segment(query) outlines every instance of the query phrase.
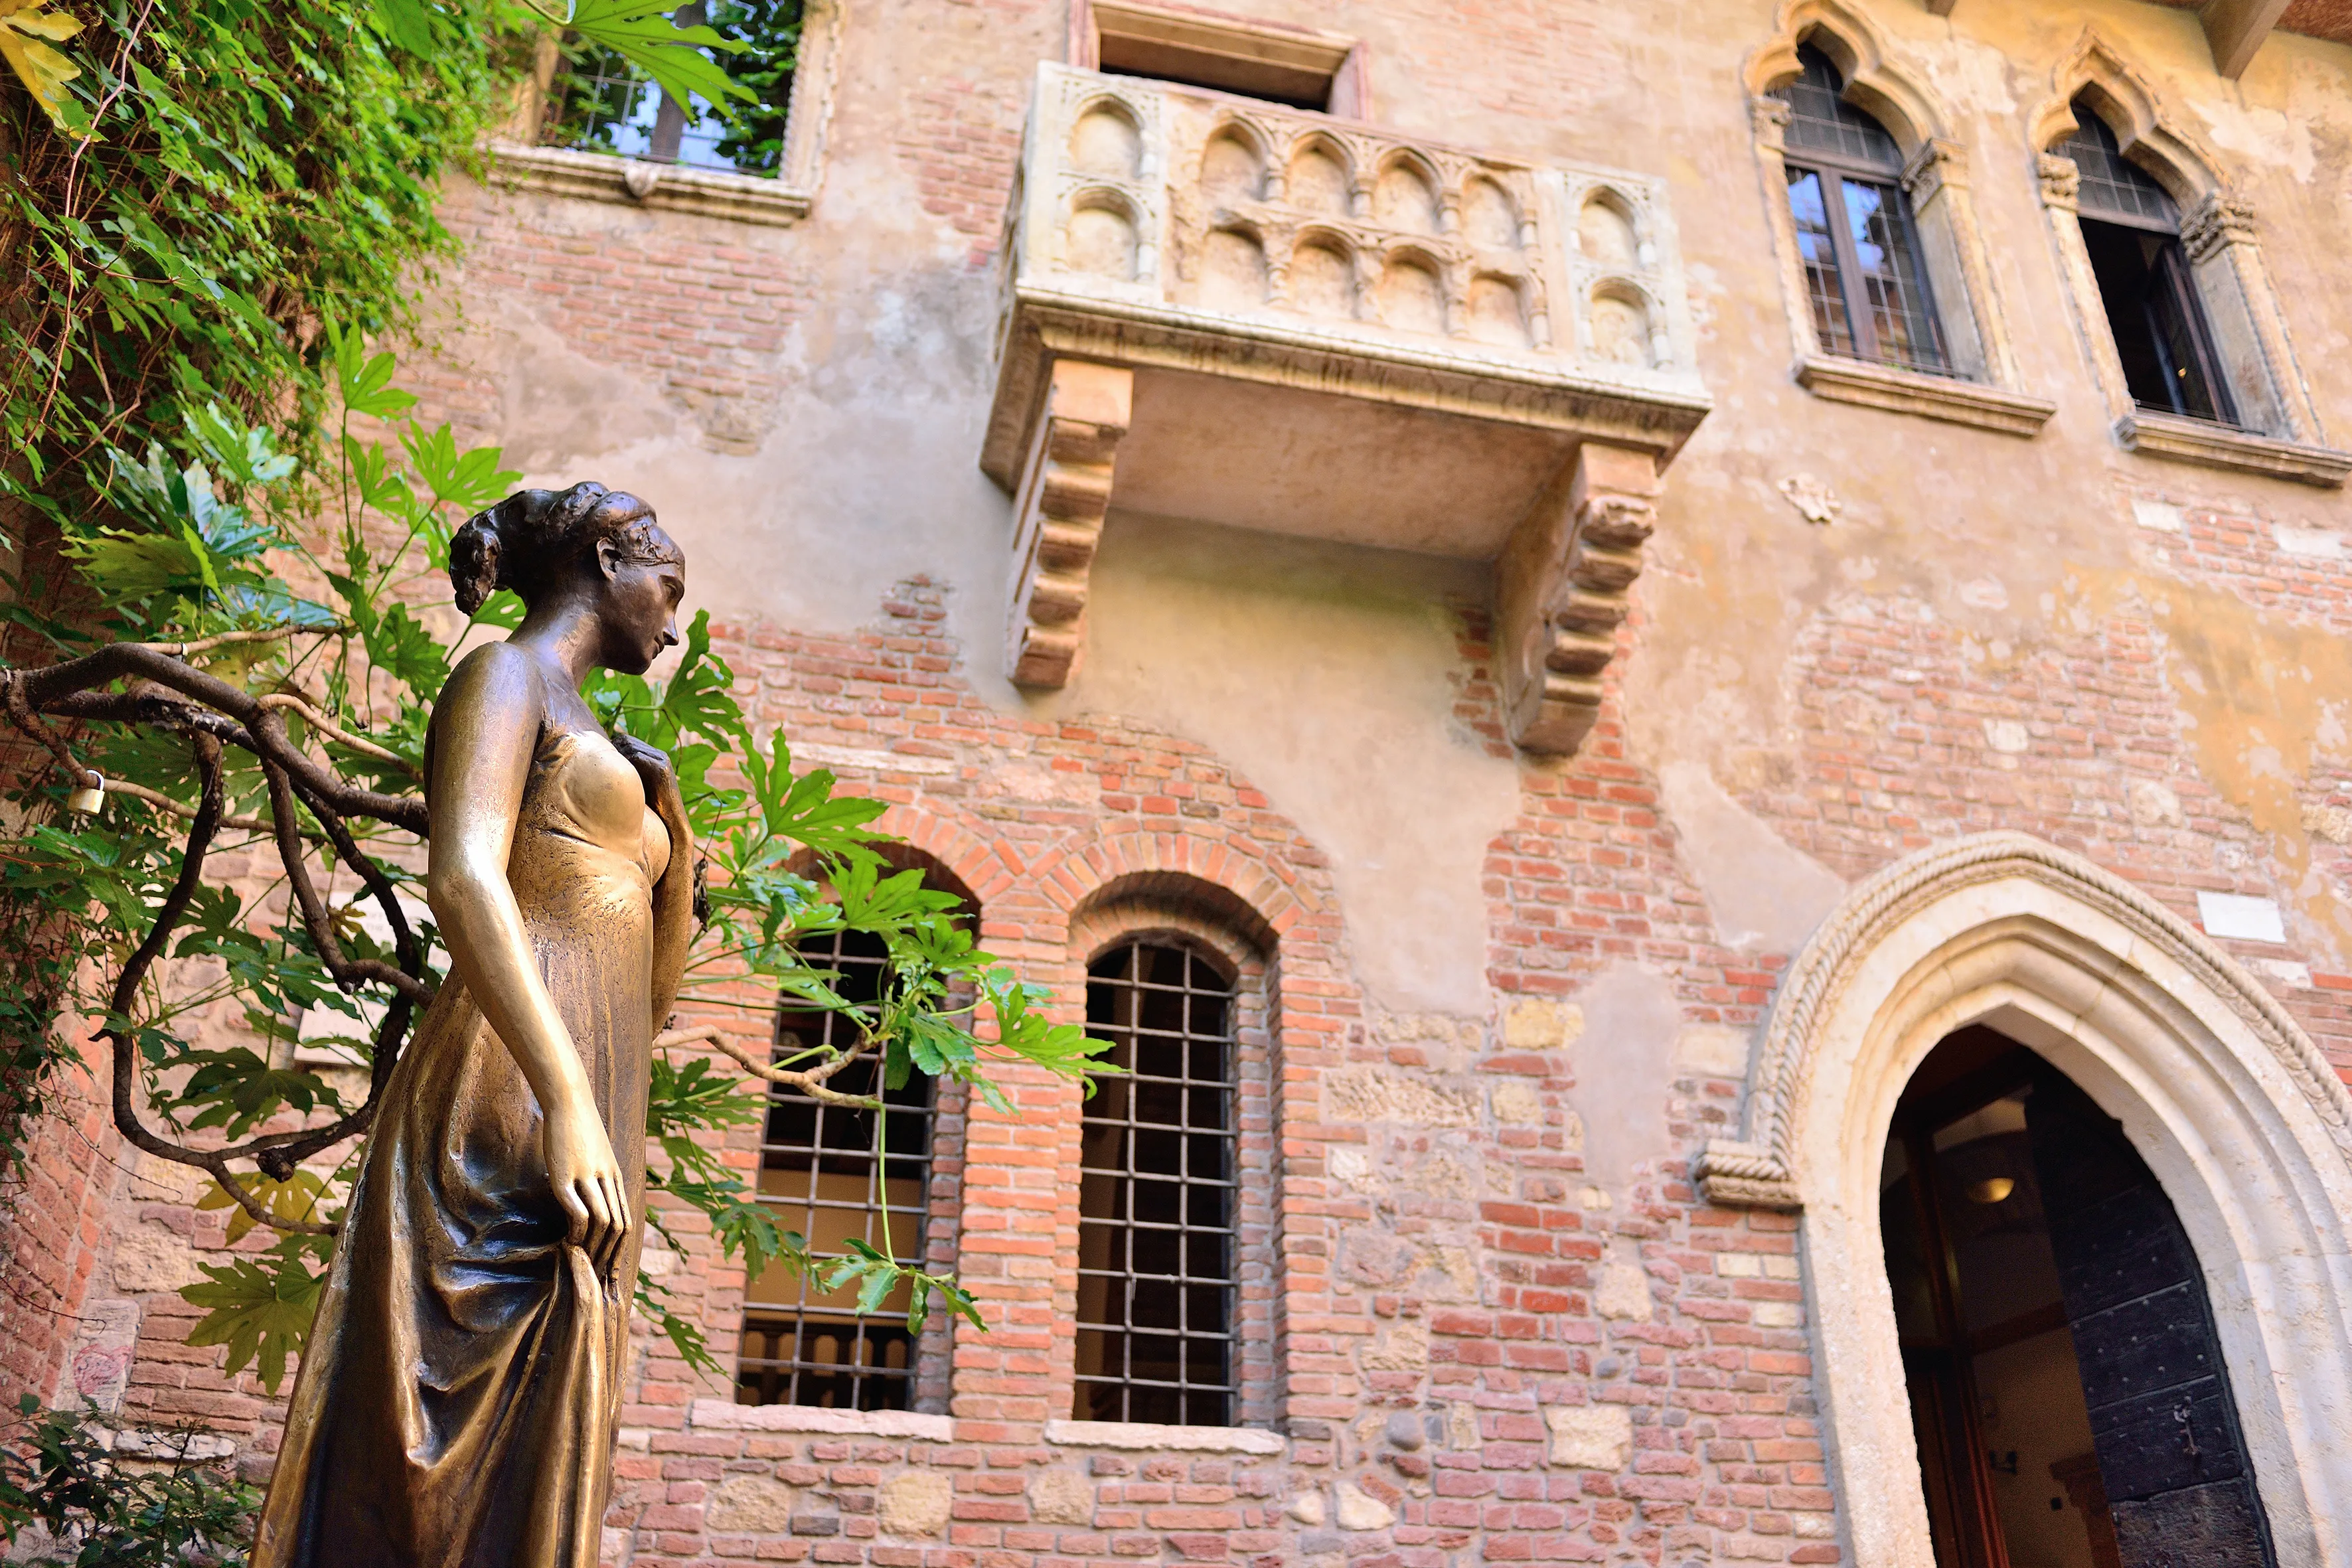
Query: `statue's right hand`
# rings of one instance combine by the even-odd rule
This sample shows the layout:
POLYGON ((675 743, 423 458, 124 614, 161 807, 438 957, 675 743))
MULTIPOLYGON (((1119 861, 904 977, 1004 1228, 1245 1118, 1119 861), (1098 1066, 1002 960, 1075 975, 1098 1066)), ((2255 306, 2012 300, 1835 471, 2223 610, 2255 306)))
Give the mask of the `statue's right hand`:
POLYGON ((570 1219, 568 1241, 583 1247, 601 1272, 608 1271, 631 1223, 625 1184, 604 1126, 592 1100, 549 1112, 544 1122, 545 1160, 555 1194, 570 1219))

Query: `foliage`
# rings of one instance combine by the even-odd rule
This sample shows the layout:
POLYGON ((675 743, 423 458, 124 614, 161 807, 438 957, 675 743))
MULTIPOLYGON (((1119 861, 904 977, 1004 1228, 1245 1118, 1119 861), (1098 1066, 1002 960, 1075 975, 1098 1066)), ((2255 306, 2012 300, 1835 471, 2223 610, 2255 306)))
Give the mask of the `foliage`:
POLYGON ((136 1467, 120 1462, 83 1415, 42 1410, 29 1394, 19 1403, 17 1417, 0 1436, 0 1534, 14 1542, 28 1526, 42 1526, 57 1545, 45 1561, 69 1563, 80 1568, 225 1568, 246 1561, 239 1542, 259 1500, 256 1491, 187 1457, 195 1434, 185 1433, 136 1467))
MULTIPOLYGON (((117 1105, 136 1142, 214 1173, 207 1207, 234 1207, 231 1244, 263 1227, 285 1233, 269 1249, 209 1267, 185 1297, 208 1310, 189 1342, 226 1345, 232 1373, 249 1365, 274 1389, 306 1331, 355 1153, 344 1136, 363 1128, 406 1025, 382 1021, 440 980, 429 920, 412 915, 420 819, 386 805, 356 812, 288 776, 295 755, 273 751, 243 704, 291 701, 326 764, 370 790, 411 791, 421 774, 429 708, 467 638, 520 617, 511 595, 497 595, 469 622, 446 605, 446 567, 455 521, 504 494, 519 476, 409 416, 389 359, 329 322, 323 327, 341 416, 331 540, 275 509, 290 489, 291 466, 262 428, 236 428, 215 410, 189 420, 180 443, 194 459, 115 455, 122 521, 65 531, 62 552, 164 687, 203 695, 203 675, 224 683, 212 706, 249 727, 189 767, 182 740, 201 731, 191 711, 147 708, 145 723, 96 725, 70 750, 24 796, 29 827, 0 866, 0 887, 61 914, 102 908, 107 920, 70 922, 69 968, 112 989, 68 994, 133 1058, 162 1133, 117 1105), (180 848, 178 821, 208 813, 279 847, 282 879, 261 889, 208 880, 174 906, 205 843, 180 848), (90 769, 148 797, 86 816, 61 809, 61 796, 90 769), (210 961, 197 983, 141 967, 166 946, 172 958, 210 961), (253 1042, 224 1047, 203 1026, 228 1008, 253 1042), (343 1070, 293 1049, 301 1042, 340 1048, 343 1070), (355 432, 354 416, 390 426, 398 447, 355 432), (172 1142, 212 1130, 240 1142, 226 1149, 172 1142)), ((708 924, 690 958, 682 999, 749 1015, 741 1032, 759 1037, 776 997, 843 1016, 848 1046, 814 1047, 772 1065, 719 1038, 754 1073, 818 1097, 849 1062, 872 1058, 891 1089, 917 1071, 965 1082, 1001 1106, 987 1064, 1015 1058, 1082 1079, 1101 1043, 1042 1014, 1043 994, 977 949, 952 898, 878 853, 880 803, 838 795, 828 773, 795 773, 782 735, 758 742, 699 615, 668 679, 601 676, 585 693, 606 724, 668 752, 706 863, 708 924), (887 980, 874 1002, 855 1003, 800 952, 808 937, 860 931, 887 950, 887 980)), ((950 1277, 924 1274, 860 1243, 843 1258, 815 1258, 694 1135, 755 1120, 764 1102, 699 1059, 656 1068, 649 1133, 667 1158, 654 1183, 706 1217, 722 1248, 761 1267, 816 1268, 828 1290, 856 1283, 867 1310, 905 1281, 918 1326, 935 1297, 977 1323, 975 1306, 950 1277)), ((50 712, 111 719, 112 667, 89 658, 19 685, 50 712)), ((690 1361, 711 1365, 695 1326, 669 1314, 650 1279, 640 1300, 690 1361)))
MULTIPOLYGON (((139 1150, 212 1174, 204 1206, 229 1209, 232 1257, 183 1293, 206 1313, 190 1338, 278 1388, 307 1332, 364 1136, 393 1062, 445 970, 418 894, 425 725, 457 648, 518 621, 520 604, 500 594, 468 622, 448 604, 444 571, 452 527, 516 482, 494 448, 461 449, 450 427, 422 423, 373 338, 405 328, 420 272, 454 248, 433 214, 440 181, 499 116, 542 17, 672 91, 750 108, 733 133, 754 149, 773 138, 798 12, 785 0, 721 0, 719 31, 673 28, 648 0, 579 0, 560 12, 503 0, 382 0, 358 16, 326 0, 84 0, 76 14, 0 0, 0 519, 25 565, 0 596, 0 697, 21 736, 0 856, 0 1173, 22 1162, 25 1133, 81 1058, 60 1018, 94 1018, 110 1050, 115 1123, 139 1150), (68 806, 102 777, 101 810, 68 806)), ((1099 1045, 1044 1017, 1043 994, 977 950, 947 898, 884 863, 877 803, 840 797, 824 772, 795 772, 783 737, 755 738, 700 619, 668 680, 607 679, 590 693, 607 721, 672 752, 708 861, 710 925, 696 951, 687 999, 734 1012, 758 1048, 714 1041, 754 1075, 821 1097, 846 1061, 874 1058, 893 1085, 917 1071, 961 1079, 1001 1104, 989 1064, 1016 1058, 1083 1079, 1099 1045), (870 931, 892 955, 884 996, 855 1005, 798 952, 804 938, 835 931, 870 931), (768 1063, 765 1021, 779 996, 844 1015, 845 1047, 768 1063)), ((875 1247, 817 1258, 700 1140, 759 1116, 764 1098, 700 1057, 656 1064, 650 1121, 657 1184, 751 1266, 803 1268, 877 1305, 905 1281, 916 1323, 936 1298, 978 1323, 968 1295, 875 1247)), ((174 1561, 205 1561, 244 1495, 193 1473, 117 1483, 70 1418, 30 1413, 0 1488, 0 1531, 71 1523, 89 1562, 163 1562, 109 1542, 134 1526, 174 1561)), ((642 1302, 688 1358, 709 1367, 699 1336, 651 1293, 642 1302)))
POLYGON ((713 0, 708 22, 691 32, 716 41, 709 64, 713 77, 684 92, 602 35, 574 26, 564 37, 565 77, 561 80, 549 130, 550 140, 579 149, 607 152, 640 152, 618 133, 630 126, 642 136, 652 121, 658 95, 686 106, 687 123, 715 137, 715 155, 742 172, 773 175, 781 170, 784 127, 802 21, 802 0, 713 0))

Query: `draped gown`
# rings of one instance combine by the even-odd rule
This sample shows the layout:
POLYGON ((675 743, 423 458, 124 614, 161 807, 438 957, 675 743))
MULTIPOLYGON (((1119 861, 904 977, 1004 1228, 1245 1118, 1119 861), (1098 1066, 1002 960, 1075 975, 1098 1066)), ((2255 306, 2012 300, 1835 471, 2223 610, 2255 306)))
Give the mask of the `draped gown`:
MULTIPOLYGON (((255 1568, 595 1568, 610 1476, 642 1221, 603 1275, 568 1233, 544 1164, 540 1105, 515 1061, 454 972, 443 984, 387 1086, 299 1374, 252 1560, 255 1568)), ((649 809, 639 774, 604 735, 549 726, 540 735, 520 811, 508 870, 541 973, 584 1067, 628 1188, 631 1215, 642 1215, 657 896, 679 896, 684 879, 663 877, 683 827, 649 809)))

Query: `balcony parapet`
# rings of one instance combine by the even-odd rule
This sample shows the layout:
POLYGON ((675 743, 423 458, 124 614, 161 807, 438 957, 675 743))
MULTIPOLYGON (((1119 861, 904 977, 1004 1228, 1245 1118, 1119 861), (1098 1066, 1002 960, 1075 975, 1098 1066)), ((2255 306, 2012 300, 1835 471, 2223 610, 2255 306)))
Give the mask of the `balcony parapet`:
MULTIPOLYGON (((1707 411, 1664 184, 1619 170, 1513 160, 1207 90, 1048 65, 1040 68, 1007 226, 996 392, 982 463, 1022 507, 1009 655, 1016 680, 1039 688, 1063 685, 1080 650, 1092 538, 1108 508, 1506 563, 1535 553, 1506 546, 1546 503, 1563 507, 1580 447, 1597 444, 1661 470, 1707 411)), ((1497 594, 1505 603, 1549 603, 1542 591, 1497 594)))

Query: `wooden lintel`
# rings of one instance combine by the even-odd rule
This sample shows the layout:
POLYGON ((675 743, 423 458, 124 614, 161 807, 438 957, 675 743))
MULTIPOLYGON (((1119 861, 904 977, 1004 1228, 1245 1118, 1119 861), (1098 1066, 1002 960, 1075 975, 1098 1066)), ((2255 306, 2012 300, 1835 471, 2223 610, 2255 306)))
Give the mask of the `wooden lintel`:
POLYGON ((2241 77, 2287 7, 2289 0, 2208 0, 2201 12, 2201 19, 2217 70, 2224 78, 2234 80, 2241 77))

